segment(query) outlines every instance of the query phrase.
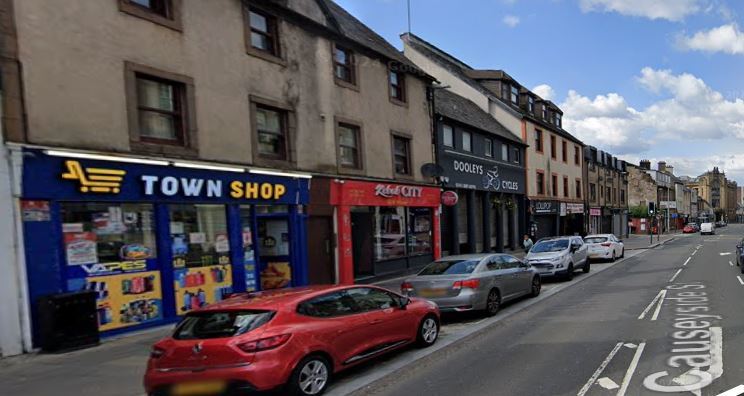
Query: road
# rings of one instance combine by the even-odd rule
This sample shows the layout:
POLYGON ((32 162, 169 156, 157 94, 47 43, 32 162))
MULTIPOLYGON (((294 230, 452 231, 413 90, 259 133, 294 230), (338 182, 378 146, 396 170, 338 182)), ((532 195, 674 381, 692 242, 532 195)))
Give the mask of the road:
MULTIPOLYGON (((734 247, 744 232, 744 225, 732 225, 721 229, 713 236, 688 235, 620 263, 582 282, 495 324, 468 341, 449 348, 437 357, 409 367, 358 393, 380 395, 551 395, 593 396, 608 395, 716 395, 744 384, 744 312, 738 302, 744 302, 744 281, 734 258, 734 247)), ((743 389, 730 395, 744 394, 743 389)))

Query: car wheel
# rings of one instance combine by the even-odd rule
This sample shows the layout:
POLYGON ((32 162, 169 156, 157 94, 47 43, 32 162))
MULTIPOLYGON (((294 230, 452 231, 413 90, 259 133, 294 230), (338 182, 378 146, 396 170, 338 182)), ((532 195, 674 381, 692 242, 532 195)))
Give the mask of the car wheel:
POLYGON ((591 265, 588 259, 587 259, 582 269, 583 273, 589 273, 591 269, 591 265))
POLYGON ((616 260, 616 256, 614 251, 613 251, 611 259, 611 262, 615 262, 616 260))
POLYGON ((531 297, 538 297, 541 291, 541 280, 539 276, 535 276, 532 281, 530 298, 531 297))
POLYGON ((493 316, 497 314, 500 309, 501 299, 499 291, 495 289, 491 289, 487 297, 485 312, 486 316, 493 316))
POLYGON ((624 247, 621 251, 620 259, 621 257, 621 259, 625 257, 624 252, 624 247))
POLYGON ((289 395, 293 396, 316 395, 320 395, 324 393, 330 380, 331 370, 329 362, 321 356, 317 355, 310 355, 301 360, 292 373, 286 389, 289 395))
POLYGON ((428 347, 434 344, 438 338, 439 332, 439 324, 437 320, 434 316, 431 315, 424 317, 419 326, 417 334, 417 346, 423 348, 428 347))
POLYGON ((569 264, 566 275, 565 274, 564 279, 565 281, 569 281, 573 280, 574 274, 574 268, 572 263, 570 264, 569 264))

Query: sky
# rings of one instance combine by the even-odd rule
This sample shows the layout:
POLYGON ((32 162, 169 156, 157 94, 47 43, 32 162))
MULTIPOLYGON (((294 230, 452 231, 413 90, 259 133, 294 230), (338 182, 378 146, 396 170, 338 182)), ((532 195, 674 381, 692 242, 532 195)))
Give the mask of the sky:
MULTIPOLYGON (((716 165, 740 184, 744 184, 744 0, 411 0, 411 31, 474 68, 503 69, 524 86, 559 105, 564 112, 564 128, 586 142, 636 164, 639 160, 664 161, 674 166, 676 175, 698 176, 716 165)), ((398 48, 403 49, 399 35, 407 30, 406 0, 335 0, 342 6, 398 48)))

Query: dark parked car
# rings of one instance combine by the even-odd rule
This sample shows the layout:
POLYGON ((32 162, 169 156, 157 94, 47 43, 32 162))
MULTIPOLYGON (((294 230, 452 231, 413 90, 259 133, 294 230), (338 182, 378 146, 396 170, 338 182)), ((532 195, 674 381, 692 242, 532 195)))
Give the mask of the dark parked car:
POLYGON ((742 273, 744 273, 744 239, 741 239, 736 246, 736 260, 737 266, 739 266, 742 273))

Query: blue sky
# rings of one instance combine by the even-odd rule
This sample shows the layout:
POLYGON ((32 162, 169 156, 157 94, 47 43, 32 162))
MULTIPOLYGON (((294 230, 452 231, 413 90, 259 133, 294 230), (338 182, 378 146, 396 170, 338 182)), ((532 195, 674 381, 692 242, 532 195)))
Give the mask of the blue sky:
MULTIPOLYGON (((741 184, 744 180, 744 54, 744 34, 738 25, 744 23, 744 1, 728 0, 411 0, 412 31, 475 68, 503 69, 529 89, 545 84, 551 88, 551 99, 565 110, 565 127, 587 143, 595 145, 635 162, 642 158, 668 161, 676 166, 676 173, 696 175, 715 165, 721 167, 741 184)), ((406 0, 335 0, 342 6, 400 49, 399 34, 406 30, 406 0)))

